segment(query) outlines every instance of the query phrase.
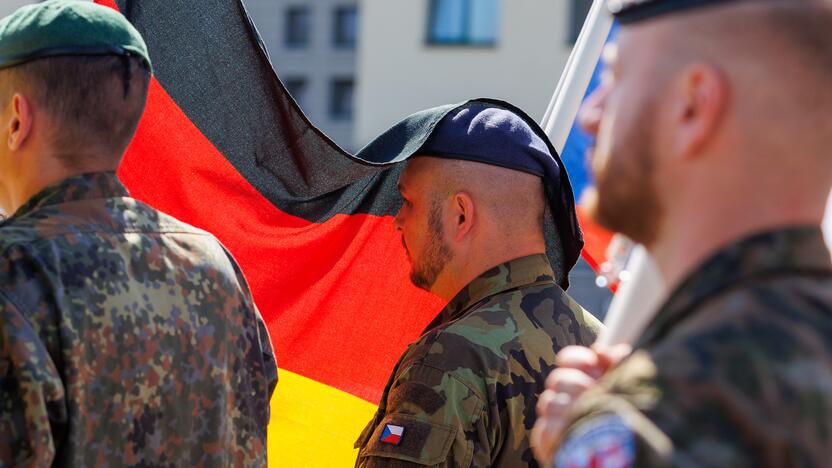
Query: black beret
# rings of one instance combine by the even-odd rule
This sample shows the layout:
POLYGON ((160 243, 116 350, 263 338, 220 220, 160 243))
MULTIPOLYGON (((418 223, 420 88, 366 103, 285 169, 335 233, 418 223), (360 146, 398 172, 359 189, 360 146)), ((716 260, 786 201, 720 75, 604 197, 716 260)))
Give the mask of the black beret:
POLYGON ((572 188, 564 165, 545 133, 534 120, 518 108, 504 101, 483 98, 421 111, 406 118, 383 133, 356 155, 359 160, 375 165, 387 165, 403 162, 412 157, 423 155, 465 160, 504 167, 538 176, 542 179, 549 208, 544 225, 548 256, 559 283, 565 290, 568 286, 568 274, 579 258, 583 245, 582 233, 578 222, 572 188))
POLYGON ((609 0, 608 7, 619 23, 624 24, 632 23, 648 19, 665 14, 681 12, 687 10, 703 7, 710 7, 735 3, 741 0, 609 0))

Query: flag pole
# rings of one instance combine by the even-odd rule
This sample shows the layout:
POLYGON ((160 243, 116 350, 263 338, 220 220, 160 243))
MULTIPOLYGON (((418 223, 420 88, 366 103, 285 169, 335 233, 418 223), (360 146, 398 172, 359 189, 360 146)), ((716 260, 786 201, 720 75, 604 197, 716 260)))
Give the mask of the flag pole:
POLYGON ((542 127, 558 152, 562 152, 590 81, 603 49, 612 26, 613 19, 605 7, 605 0, 594 0, 574 47, 568 59, 563 72, 541 122, 542 127))
POLYGON ((628 273, 627 279, 621 282, 607 312, 605 319, 605 328, 599 335, 596 341, 596 345, 607 346, 618 344, 634 344, 654 316, 665 296, 666 289, 663 279, 655 262, 643 246, 637 245, 633 250, 625 268, 628 273))
MULTIPOLYGON (((603 49, 612 26, 613 19, 605 7, 605 0, 594 0, 581 31, 541 122, 541 126, 549 137, 557 151, 562 152, 603 49)), ((665 288, 657 266, 643 247, 639 246, 634 249, 626 268, 630 274, 628 280, 621 284, 610 306, 605 319, 606 328, 598 338, 597 344, 633 343, 653 316, 665 294, 665 288)))

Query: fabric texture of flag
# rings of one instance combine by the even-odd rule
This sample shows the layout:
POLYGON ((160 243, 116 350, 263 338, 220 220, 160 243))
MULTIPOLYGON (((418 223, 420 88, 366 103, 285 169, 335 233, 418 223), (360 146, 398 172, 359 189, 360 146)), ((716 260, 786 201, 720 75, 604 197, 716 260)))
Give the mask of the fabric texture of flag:
POLYGON ((257 304, 269 328, 280 369, 280 380, 272 402, 268 457, 274 466, 350 466, 355 456, 352 444, 371 414, 397 357, 444 305, 438 298, 413 287, 408 278, 409 267, 392 219, 401 204, 396 188, 400 167, 380 168, 364 164, 339 148, 309 122, 281 84, 262 43, 240 0, 95 0, 121 11, 145 37, 154 66, 147 109, 118 173, 133 195, 180 219, 215 234, 236 257, 248 279, 257 304))

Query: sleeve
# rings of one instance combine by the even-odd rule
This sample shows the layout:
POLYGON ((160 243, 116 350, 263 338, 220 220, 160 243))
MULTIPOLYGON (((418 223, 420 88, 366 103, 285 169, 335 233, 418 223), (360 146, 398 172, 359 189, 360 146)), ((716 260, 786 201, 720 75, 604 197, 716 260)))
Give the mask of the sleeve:
POLYGON ((64 388, 59 372, 36 331, 14 303, 0 291, 0 434, 0 466, 50 466, 67 423, 67 414, 64 388))
POLYGON ((356 466, 364 468, 399 466, 404 467, 439 466, 448 467, 486 466, 491 463, 483 400, 464 381, 453 374, 430 366, 415 364, 397 375, 388 394, 384 414, 366 429, 359 442, 360 450, 356 466))
POLYGON ((278 371, 277 364, 268 330, 262 317, 253 300, 251 302, 258 320, 258 336, 263 358, 264 371, 268 384, 268 396, 270 400, 278 383, 278 371))
POLYGON ((245 299, 250 306, 257 322, 257 344, 261 351, 264 374, 267 380, 268 399, 270 400, 276 388, 278 381, 278 371, 276 359, 268 329, 260 312, 254 301, 248 282, 240 267, 229 250, 222 245, 216 238, 215 240, 222 248, 235 273, 239 285, 244 295, 245 299))
POLYGON ((684 417, 687 421, 684 426, 668 431, 655 423, 662 423, 641 415, 636 416, 614 412, 599 413, 584 419, 572 426, 554 459, 554 468, 622 467, 653 467, 657 468, 715 466, 759 466, 746 458, 717 434, 725 430, 710 424, 703 424, 699 418, 681 410, 676 416, 684 417))
MULTIPOLYGON (((748 452, 737 439, 747 425, 737 425, 737 408, 730 403, 736 397, 712 379, 700 381, 688 375, 692 367, 688 357, 688 367, 680 365, 658 376, 651 356, 643 351, 634 353, 610 378, 602 379, 602 387, 588 392, 579 399, 573 412, 573 420, 556 456, 554 466, 574 468, 602 466, 631 467, 755 466, 760 464, 747 457, 748 452)), ((677 363, 685 362, 682 355, 675 353, 670 356, 677 363)))

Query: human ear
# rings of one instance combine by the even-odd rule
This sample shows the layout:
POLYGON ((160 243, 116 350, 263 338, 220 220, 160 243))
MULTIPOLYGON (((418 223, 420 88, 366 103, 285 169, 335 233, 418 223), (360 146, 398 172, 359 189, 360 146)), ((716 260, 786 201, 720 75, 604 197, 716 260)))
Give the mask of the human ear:
POLYGON ((683 158, 689 158, 694 157, 702 151, 714 137, 728 104, 729 92, 728 82, 722 71, 711 65, 705 64, 696 64, 686 68, 680 76, 674 87, 674 104, 672 117, 673 125, 673 145, 674 153, 683 158))
POLYGON ((8 134, 7 143, 9 149, 14 151, 20 149, 30 134, 33 120, 33 114, 31 105, 28 99, 17 92, 11 99, 10 105, 11 107, 11 117, 8 122, 7 133, 8 134))
POLYGON ((453 236, 456 241, 462 240, 471 230, 475 222, 476 211, 474 202, 471 196, 464 192, 458 192, 453 197, 452 211, 453 217, 453 236))

